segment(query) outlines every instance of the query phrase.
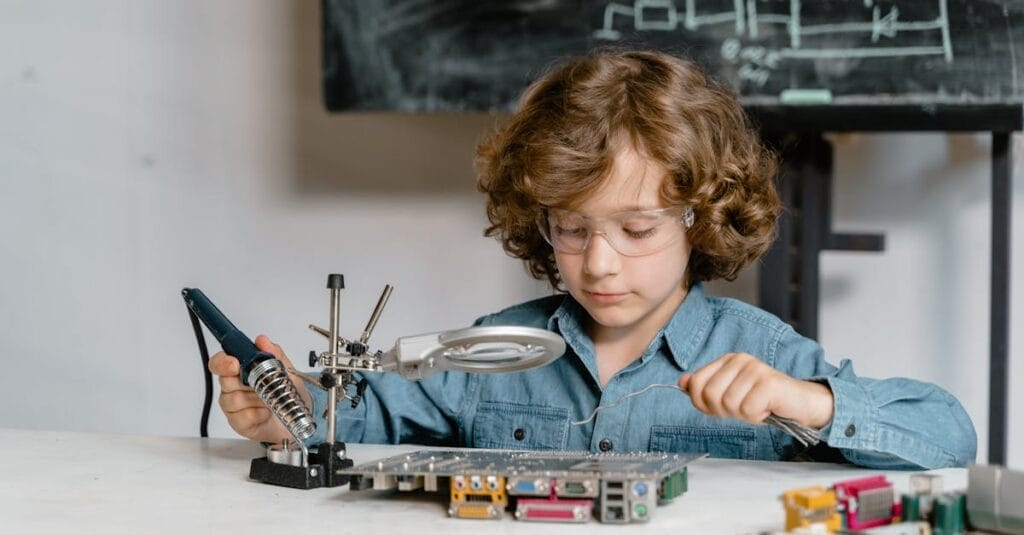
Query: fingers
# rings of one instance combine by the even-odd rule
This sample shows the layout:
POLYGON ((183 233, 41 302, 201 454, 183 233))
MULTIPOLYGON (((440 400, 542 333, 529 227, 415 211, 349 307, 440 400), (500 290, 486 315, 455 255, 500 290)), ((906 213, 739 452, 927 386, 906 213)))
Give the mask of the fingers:
POLYGON ((260 399, 253 390, 249 389, 243 390, 227 391, 222 391, 218 398, 218 402, 225 415, 229 415, 251 408, 265 408, 265 404, 260 399))
POLYGON ((260 334, 256 337, 255 344, 259 350, 272 354, 279 360, 283 362, 288 367, 294 367, 281 347, 270 339, 268 336, 260 334))
POLYGON ((762 423, 771 413, 770 406, 772 399, 771 389, 763 386, 763 383, 760 383, 751 389, 742 401, 737 409, 740 419, 753 423, 762 423))
POLYGON ((217 400, 231 428, 240 435, 248 439, 269 442, 278 442, 281 437, 287 436, 287 432, 275 418, 271 412, 251 389, 247 389, 224 393, 223 391, 217 400))
POLYGON ((770 407, 775 391, 771 375, 778 372, 752 355, 740 353, 730 353, 721 357, 692 374, 687 374, 680 378, 680 387, 689 394, 694 407, 708 415, 725 418, 735 418, 754 423, 760 423, 770 412, 770 407))
POLYGON ((702 393, 705 385, 724 364, 729 355, 726 355, 708 364, 691 375, 683 377, 687 380, 687 385, 684 390, 689 394, 692 402, 697 409, 704 413, 711 414, 710 410, 704 401, 702 393))
POLYGON ((238 360, 222 351, 220 351, 211 357, 208 364, 208 369, 215 375, 222 377, 239 375, 239 365, 238 360))
POLYGON ((725 400, 730 396, 734 397, 738 394, 734 388, 734 382, 748 361, 740 357, 733 356, 725 359, 721 366, 707 380, 699 396, 711 415, 722 417, 734 416, 728 412, 725 406, 725 400))
POLYGON ((733 410, 743 398, 750 387, 751 380, 748 375, 744 377, 742 372, 751 362, 738 356, 726 360, 714 375, 710 377, 700 393, 700 398, 712 415, 722 418, 735 417, 733 410))
MULTIPOLYGON (((248 386, 244 385, 240 377, 240 365, 236 358, 221 351, 212 356, 208 364, 210 372, 218 376, 221 391, 218 399, 218 403, 232 429, 240 435, 249 439, 270 442, 276 442, 289 434, 253 390, 248 386)), ((257 348, 276 357, 287 367, 293 367, 281 348, 268 337, 260 335, 255 341, 257 348)), ((305 402, 309 405, 308 394, 302 385, 297 385, 305 402)))
POLYGON ((270 411, 264 407, 246 409, 232 414, 228 419, 229 426, 240 435, 247 438, 255 440, 263 440, 264 428, 273 417, 270 411))
POLYGON ((222 394, 227 392, 242 391, 251 391, 251 389, 243 384, 240 378, 240 367, 237 359, 223 352, 218 352, 209 361, 208 368, 213 374, 218 376, 218 380, 222 394))
POLYGON ((725 415, 749 421, 753 421, 748 413, 752 411, 758 411, 762 409, 753 407, 747 400, 752 396, 759 400, 762 396, 757 394, 765 389, 761 387, 763 371, 758 368, 766 365, 754 359, 743 362, 739 367, 736 374, 732 381, 722 392, 720 400, 722 410, 725 415), (748 404, 744 409, 744 403, 748 404))
POLYGON ((211 373, 217 376, 217 380, 220 384, 220 393, 237 392, 237 390, 248 390, 252 393, 252 388, 242 383, 242 379, 239 375, 239 360, 223 352, 219 352, 211 358, 208 367, 211 373))
MULTIPOLYGON (((255 344, 259 350, 272 354, 284 364, 287 369, 294 369, 295 367, 288 358, 282 348, 267 336, 261 334, 255 338, 255 344)), ((292 381, 304 403, 307 407, 311 406, 311 397, 303 382, 292 375, 292 381)))

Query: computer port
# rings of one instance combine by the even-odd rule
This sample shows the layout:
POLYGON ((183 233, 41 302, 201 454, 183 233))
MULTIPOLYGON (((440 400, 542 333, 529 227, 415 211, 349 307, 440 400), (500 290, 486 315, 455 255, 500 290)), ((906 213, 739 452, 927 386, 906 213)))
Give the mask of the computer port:
POLYGON ((520 520, 531 521, 582 523, 591 520, 593 504, 593 500, 554 500, 530 498, 520 498, 516 506, 515 517, 520 520))
POLYGON ((514 478, 509 478, 508 489, 509 493, 513 495, 536 496, 547 496, 550 492, 550 485, 548 480, 537 478, 526 478, 522 479, 514 478))

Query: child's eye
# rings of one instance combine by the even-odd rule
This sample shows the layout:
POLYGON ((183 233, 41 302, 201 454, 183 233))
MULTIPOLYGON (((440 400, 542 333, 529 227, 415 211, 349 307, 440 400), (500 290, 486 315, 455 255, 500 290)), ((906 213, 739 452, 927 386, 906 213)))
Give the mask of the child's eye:
POLYGON ((582 227, 564 227, 560 225, 554 225, 555 233, 561 236, 583 236, 585 233, 585 229, 582 227))
POLYGON ((628 236, 633 239, 641 239, 648 238, 654 235, 656 227, 646 228, 648 229, 636 230, 628 229, 623 229, 628 236))

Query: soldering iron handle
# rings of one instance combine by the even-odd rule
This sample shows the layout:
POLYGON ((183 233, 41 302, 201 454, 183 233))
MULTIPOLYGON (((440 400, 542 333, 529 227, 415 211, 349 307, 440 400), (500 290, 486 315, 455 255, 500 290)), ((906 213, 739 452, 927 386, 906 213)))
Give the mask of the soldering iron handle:
POLYGON ((202 291, 196 288, 185 288, 182 292, 185 301, 188 306, 200 319, 220 343, 224 351, 238 359, 240 366, 240 373, 243 383, 248 384, 248 375, 251 368, 255 365, 265 360, 275 358, 273 355, 259 350, 254 343, 223 314, 202 291))

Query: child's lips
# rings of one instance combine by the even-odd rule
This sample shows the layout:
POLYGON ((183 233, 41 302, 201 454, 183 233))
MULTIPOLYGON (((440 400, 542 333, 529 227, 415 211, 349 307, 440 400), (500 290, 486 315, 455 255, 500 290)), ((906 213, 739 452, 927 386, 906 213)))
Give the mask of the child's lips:
POLYGON ((585 290, 585 292, 589 298, 596 302, 604 304, 611 304, 619 302, 625 299, 629 295, 626 291, 621 293, 615 292, 601 292, 585 290))

